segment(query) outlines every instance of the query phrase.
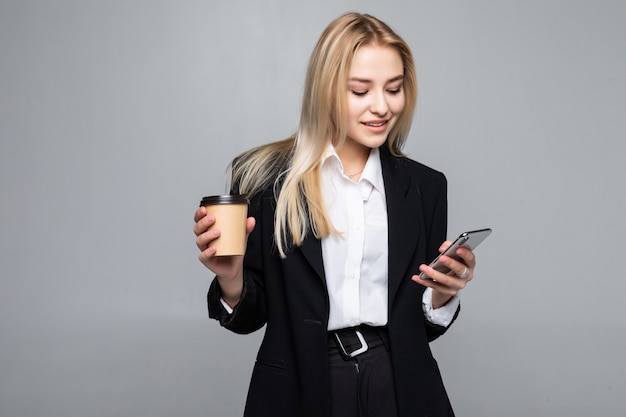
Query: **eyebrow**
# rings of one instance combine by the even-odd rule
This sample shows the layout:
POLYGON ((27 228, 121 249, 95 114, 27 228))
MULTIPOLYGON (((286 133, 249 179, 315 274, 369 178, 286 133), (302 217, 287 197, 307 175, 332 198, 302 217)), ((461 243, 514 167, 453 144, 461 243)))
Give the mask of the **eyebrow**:
MULTIPOLYGON (((361 78, 357 77, 353 77, 348 80, 350 82, 370 83, 373 82, 369 79, 361 78)), ((386 84, 396 82, 396 81, 400 81, 404 79, 404 75, 399 75, 397 76, 392 78, 387 81, 386 80, 386 84)))

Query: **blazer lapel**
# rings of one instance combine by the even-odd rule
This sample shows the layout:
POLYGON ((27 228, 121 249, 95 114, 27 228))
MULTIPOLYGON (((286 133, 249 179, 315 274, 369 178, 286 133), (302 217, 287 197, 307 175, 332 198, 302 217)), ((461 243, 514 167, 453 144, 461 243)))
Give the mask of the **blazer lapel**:
POLYGON ((323 264, 322 251, 321 244, 321 240, 316 238, 309 233, 300 246, 295 250, 300 250, 306 259, 313 268, 314 270, 323 281, 325 281, 325 276, 323 264))
MULTIPOLYGON (((422 223, 421 219, 423 215, 422 211, 421 200, 418 184, 413 183, 407 171, 402 166, 402 161, 393 157, 385 147, 381 147, 381 161, 387 204, 388 228, 388 255, 389 305, 391 306, 396 293, 403 280, 411 278, 407 271, 417 249, 422 223)), ((411 274, 418 272, 414 270, 411 274)))

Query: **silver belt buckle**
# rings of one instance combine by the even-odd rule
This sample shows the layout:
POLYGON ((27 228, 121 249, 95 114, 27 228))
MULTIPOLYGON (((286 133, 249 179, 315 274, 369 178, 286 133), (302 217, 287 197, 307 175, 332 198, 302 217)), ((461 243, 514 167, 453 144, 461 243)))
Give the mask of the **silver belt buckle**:
POLYGON ((365 352, 369 349, 365 339, 362 334, 359 330, 354 330, 361 345, 361 347, 357 349, 350 353, 348 353, 343 345, 339 336, 335 331, 334 335, 338 346, 343 357, 347 359, 353 358, 358 355, 365 352))

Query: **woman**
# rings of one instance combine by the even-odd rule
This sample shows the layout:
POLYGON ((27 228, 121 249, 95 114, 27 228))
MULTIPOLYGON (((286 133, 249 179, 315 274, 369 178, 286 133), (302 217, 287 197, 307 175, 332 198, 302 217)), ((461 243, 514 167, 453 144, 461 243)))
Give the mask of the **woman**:
POLYGON ((453 416, 452 410, 428 343, 444 333, 459 311, 457 292, 472 279, 475 259, 471 250, 459 249, 462 262, 443 257, 451 273, 440 273, 425 265, 446 247, 447 184, 444 175, 401 155, 416 105, 417 88, 414 64, 409 46, 385 24, 372 16, 350 13, 333 21, 324 31, 313 52, 308 67, 300 125, 296 134, 288 139, 256 148, 236 158, 232 165, 232 193, 247 194, 251 200, 247 225, 248 241, 245 257, 216 257, 212 243, 220 231, 207 229, 216 221, 202 207, 196 210, 194 232, 201 262, 217 275, 208 292, 209 315, 235 333, 249 333, 267 325, 255 364, 245 410, 245 416, 453 416), (433 280, 423 280, 416 276, 421 270, 433 280))

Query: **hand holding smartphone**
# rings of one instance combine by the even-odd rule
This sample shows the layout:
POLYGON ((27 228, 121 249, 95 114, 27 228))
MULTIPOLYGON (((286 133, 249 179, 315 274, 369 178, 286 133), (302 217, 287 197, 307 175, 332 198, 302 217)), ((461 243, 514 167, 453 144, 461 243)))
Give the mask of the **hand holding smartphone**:
MULTIPOLYGON (((462 233, 448 248, 434 259, 429 266, 440 272, 446 273, 450 271, 448 267, 439 262, 440 257, 444 255, 457 260, 461 262, 461 258, 456 254, 456 250, 461 247, 473 250, 484 240, 490 235, 492 231, 489 227, 485 229, 475 230, 462 233)), ((432 279, 422 272, 418 275, 422 279, 432 279)))

